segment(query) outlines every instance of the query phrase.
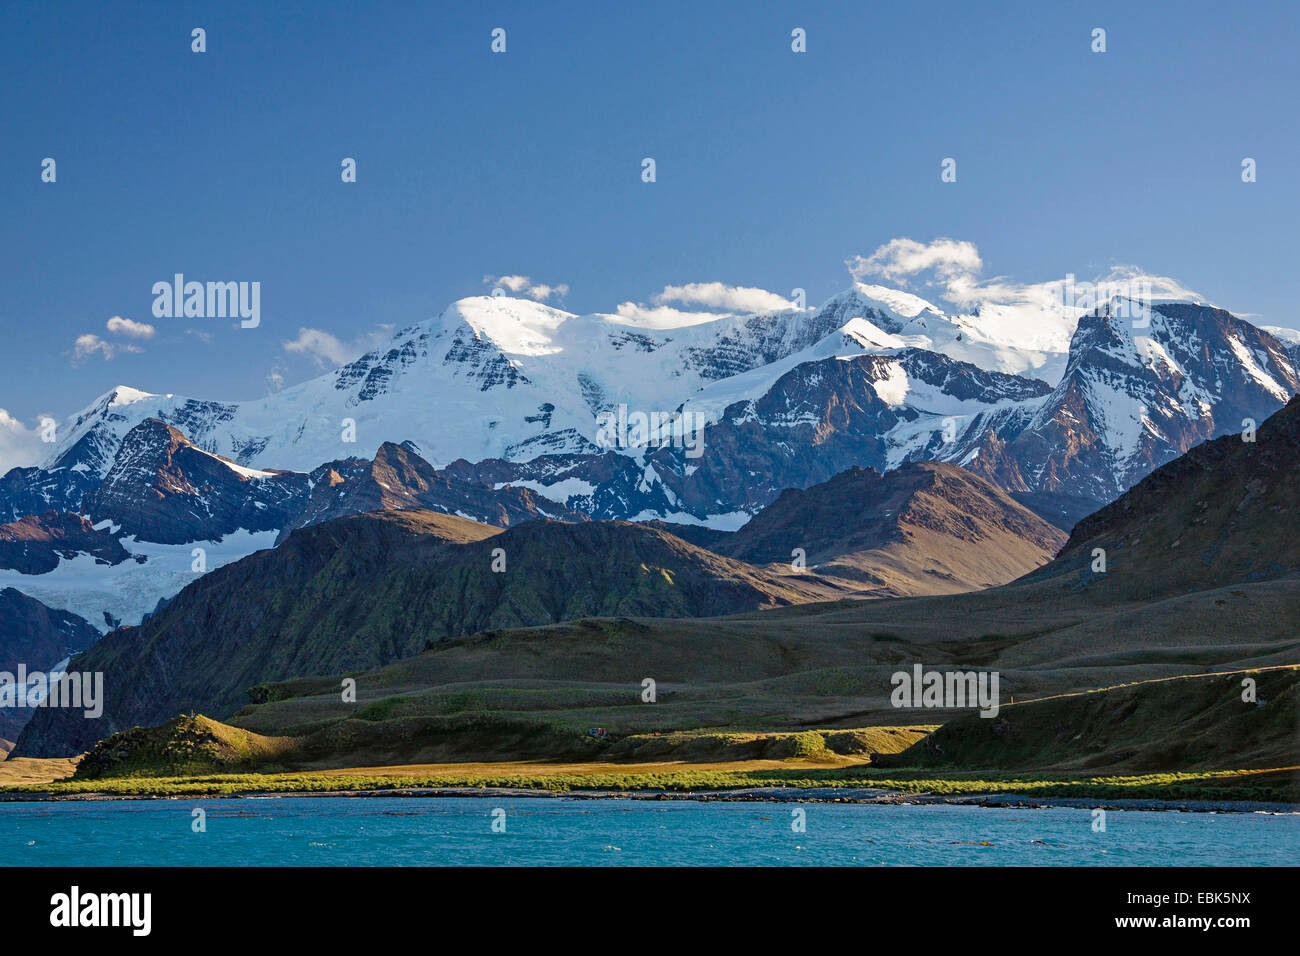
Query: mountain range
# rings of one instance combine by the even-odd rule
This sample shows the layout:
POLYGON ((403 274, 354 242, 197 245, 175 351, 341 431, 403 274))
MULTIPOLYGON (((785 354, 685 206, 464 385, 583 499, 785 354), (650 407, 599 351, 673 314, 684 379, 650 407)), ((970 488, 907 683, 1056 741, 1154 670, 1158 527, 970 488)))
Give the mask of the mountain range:
MULTIPOLYGON (((347 766, 361 758, 415 760, 429 748, 452 746, 460 729, 498 725, 504 741, 521 728, 606 726, 613 735, 720 726, 847 727, 915 721, 917 713, 890 705, 891 674, 904 665, 994 669, 1010 701, 1176 677, 1294 664, 1300 618, 1300 558, 1291 517, 1300 511, 1300 397, 1245 436, 1222 436, 1161 467, 1109 506, 1078 525, 1057 557, 1013 582, 986 589, 884 601, 826 601, 795 606, 794 583, 816 587, 822 564, 805 578, 773 577, 775 566, 739 568, 652 525, 613 522, 530 522, 506 531, 414 510, 345 517, 292 533, 282 546, 208 575, 141 628, 121 628, 72 661, 71 667, 104 671, 107 699, 104 721, 88 722, 70 710, 39 711, 23 731, 16 754, 63 756, 133 724, 158 722, 192 706, 264 735, 308 735, 347 766), (489 555, 500 546, 515 569, 492 578, 489 555), (645 707, 637 694, 645 676, 656 679, 660 701, 645 707), (356 680, 357 703, 340 699, 341 674, 356 680), (701 611, 742 610, 725 617, 698 617, 701 611), (518 628, 531 615, 556 622, 518 628), (636 613, 642 598, 657 616, 636 613), (388 662, 358 671, 364 659, 388 662)), ((939 490, 950 485, 974 495, 985 483, 949 464, 873 476, 851 471, 820 488, 789 494, 753 521, 754 531, 713 538, 712 546, 764 558, 778 556, 796 536, 813 556, 844 564, 837 541, 874 551, 882 540, 933 524, 960 535, 963 519, 1014 500, 1005 496, 976 501, 939 490), (872 482, 905 514, 889 535, 867 522, 860 533, 844 526, 843 488, 872 482), (964 502, 960 509, 926 507, 936 497, 964 502)), ((1004 514, 1005 521, 1039 521, 1022 508, 1004 514)))
MULTIPOLYGON (((574 316, 535 302, 496 296, 460 300, 438 318, 397 332, 390 343, 333 372, 255 402, 215 402, 118 387, 63 423, 49 457, 38 466, 12 470, 0 482, 0 519, 53 511, 79 512, 117 464, 124 437, 148 418, 165 422, 201 450, 262 474, 287 470, 306 475, 327 462, 355 457, 355 448, 397 442, 455 475, 521 483, 592 518, 683 517, 690 523, 737 526, 788 487, 806 487, 856 464, 886 471, 906 461, 943 460, 970 466, 1009 491, 1077 495, 1104 504, 1154 468, 1205 439, 1270 415, 1300 387, 1289 344, 1223 310, 1195 303, 1112 301, 1075 319, 1065 355, 1005 344, 907 294, 860 284, 813 310, 725 318, 681 328, 647 330, 609 316, 574 316), (600 417, 620 409, 664 416, 636 448, 601 443, 600 417), (663 441, 679 416, 703 430, 702 454, 663 441), (775 465, 778 474, 750 474, 775 465)), ((1044 322, 1060 330, 1063 318, 1045 313, 1044 322)))
POLYGON ((857 469, 802 492, 789 492, 755 518, 755 531, 715 532, 709 548, 683 540, 662 523, 530 521, 505 529, 415 507, 335 517, 294 531, 279 545, 204 575, 137 627, 119 627, 76 661, 76 668, 106 673, 105 716, 93 722, 67 711, 54 729, 34 730, 24 746, 47 752, 90 744, 111 732, 162 719, 186 708, 221 714, 245 704, 250 686, 299 676, 382 666, 464 635, 592 617, 703 618, 855 596, 958 592, 1010 580, 1048 561, 1066 535, 982 479, 948 463, 907 466, 883 476, 857 469), (811 560, 805 564, 789 560, 797 547, 811 560))
MULTIPOLYGON (((458 301, 435 320, 399 330, 388 345, 317 378, 254 402, 219 402, 117 387, 63 423, 45 461, 0 476, 0 583, 47 606, 46 656, 28 667, 47 667, 76 649, 59 614, 77 615, 95 632, 145 625, 209 573, 349 516, 400 509, 458 517, 540 550, 584 548, 672 553, 635 564, 663 568, 670 582, 706 581, 691 598, 674 591, 646 595, 606 574, 594 591, 543 600, 541 580, 528 582, 529 599, 476 578, 471 590, 494 596, 422 624, 426 640, 594 614, 699 616, 834 598, 947 594, 1003 584, 1048 562, 1072 528, 1076 536, 1148 475, 1218 435, 1247 435, 1300 389, 1300 337, 1284 328, 1262 329, 1221 309, 1199 303, 1113 299, 1089 311, 1045 311, 1037 328, 1009 325, 998 315, 953 317, 915 295, 859 283, 815 309, 721 318, 683 327, 647 329, 619 316, 577 316, 528 300, 491 295, 458 301), (648 422, 610 440, 609 423, 648 422)), ((424 646, 412 637, 377 657, 338 658, 339 667, 374 666, 424 646)), ((443 577, 472 586, 453 569, 480 543, 456 542, 443 577)))
POLYGON ((1262 329, 1211 305, 1114 299, 1090 311, 1046 310, 1036 325, 1012 325, 999 315, 954 317, 910 293, 859 283, 817 308, 717 319, 679 328, 645 328, 619 316, 577 316, 528 300, 491 295, 458 301, 434 320, 397 331, 389 344, 327 374, 254 402, 211 401, 117 387, 62 423, 47 459, 0 476, 0 582, 85 618, 101 630, 141 620, 198 574, 283 540, 292 529, 346 514, 395 507, 424 507, 503 528, 534 519, 656 521, 734 531, 790 489, 807 489, 855 467, 884 473, 915 462, 950 461, 985 479, 1064 531, 1162 465, 1205 440, 1262 421, 1299 389, 1293 332, 1262 329), (630 446, 602 439, 602 420, 639 413, 661 417, 630 446), (674 429, 698 432, 696 446, 670 441, 674 429), (26 539, 22 558, 4 541, 26 539))

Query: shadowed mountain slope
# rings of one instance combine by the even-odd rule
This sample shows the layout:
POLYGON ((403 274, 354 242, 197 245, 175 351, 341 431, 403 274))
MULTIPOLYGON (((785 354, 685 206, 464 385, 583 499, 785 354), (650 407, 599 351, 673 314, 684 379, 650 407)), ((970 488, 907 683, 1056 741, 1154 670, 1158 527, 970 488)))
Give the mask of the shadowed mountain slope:
POLYGON ((1244 582, 1272 580, 1300 573, 1300 397, 1295 399, 1259 426, 1252 442, 1239 435, 1228 435, 1202 444, 1149 475, 1118 500, 1078 523, 1057 560, 1027 578, 1031 581, 1069 580, 1070 586, 1111 598, 1149 598, 1244 582), (1105 552, 1106 572, 1100 575, 1092 570, 1098 548, 1105 552))
POLYGON ((224 714, 245 701, 245 689, 262 681, 376 666, 420 652, 447 638, 489 629, 545 623, 592 615, 708 616, 814 600, 833 591, 815 580, 784 579, 696 547, 658 529, 622 522, 573 524, 539 520, 505 531, 435 512, 401 510, 345 517, 294 532, 281 546, 208 573, 140 627, 117 629, 77 660, 77 668, 107 672, 105 719, 87 722, 74 712, 52 713, 19 745, 32 752, 85 747, 113 731, 161 719, 187 707, 224 714))
POLYGON ((788 567, 797 548, 803 552, 810 569, 822 576, 857 581, 864 592, 883 597, 952 593, 1007 583, 1050 560, 1066 539, 1065 534, 985 480, 952 463, 928 462, 906 465, 885 474, 854 468, 806 490, 789 489, 732 536, 713 545, 718 552, 758 565, 781 563, 788 567))
MULTIPOLYGON (((948 719, 952 712, 892 708, 890 674, 912 666, 997 669, 1006 698, 1028 699, 1135 681, 1300 663, 1300 611, 1294 515, 1300 452, 1298 399, 1261 426, 1254 444, 1235 436, 1208 443, 1150 476, 1108 509, 1080 524, 1059 558, 1009 585, 957 595, 805 605, 708 619, 697 616, 807 600, 793 589, 818 579, 778 578, 692 546, 657 529, 619 523, 530 523, 503 533, 466 523, 456 528, 472 542, 456 546, 433 532, 398 532, 402 523, 428 520, 415 511, 328 522, 291 536, 284 546, 208 575, 142 629, 120 629, 76 662, 117 675, 110 722, 90 730, 61 713, 44 712, 23 732, 18 753, 48 755, 68 753, 124 724, 161 719, 188 705, 222 717, 236 705, 241 689, 268 679, 351 670, 391 662, 357 676, 359 699, 374 720, 465 711, 531 712, 532 719, 605 726, 615 733, 725 725, 852 726, 948 719), (649 675, 659 683, 656 706, 640 704, 640 681, 649 675), (492 548, 504 547, 511 573, 492 575, 492 548), (1106 573, 1091 571, 1093 545, 1109 548, 1106 573), (426 639, 463 634, 405 661, 426 639), (684 616, 672 621, 649 618, 644 608, 684 616), (558 621, 579 620, 519 629, 521 621, 558 621), (383 548, 356 541, 383 538, 383 548)), ((359 705, 340 701, 337 675, 261 687, 239 723, 262 734, 350 719, 359 705)))
POLYGON ((995 719, 967 715, 942 726, 930 738, 877 762, 890 766, 976 770, 1082 770, 1116 772, 1148 772, 1230 767, 1243 769, 1300 767, 1300 667, 1279 668, 1151 681, 1006 706, 995 719), (1242 684, 1247 681, 1254 686, 1248 695, 1242 684))
MULTIPOLYGON (((12 588, 0 589, 0 669, 15 680, 20 664, 30 673, 44 671, 90 646, 99 637, 98 632, 83 619, 70 613, 52 609, 12 588)), ((34 711, 13 706, 15 689, 13 683, 0 687, 0 697, 6 704, 0 707, 0 738, 13 741, 34 711)))

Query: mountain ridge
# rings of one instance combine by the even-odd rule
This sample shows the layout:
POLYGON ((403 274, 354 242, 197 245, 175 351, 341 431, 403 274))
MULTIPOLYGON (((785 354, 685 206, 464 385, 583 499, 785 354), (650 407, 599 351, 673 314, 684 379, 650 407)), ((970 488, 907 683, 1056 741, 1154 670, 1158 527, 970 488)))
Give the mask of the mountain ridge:
MULTIPOLYGON (((75 663, 113 673, 106 712, 111 730, 168 716, 179 707, 224 714, 241 702, 247 688, 268 681, 383 665, 460 636, 599 616, 697 619, 851 597, 950 592, 1013 579, 1048 558, 1065 535, 986 482, 943 462, 879 476, 859 470, 810 491, 788 493, 754 532, 712 538, 705 548, 678 537, 661 523, 528 521, 502 530, 450 515, 409 508, 349 515, 293 530, 275 550, 263 551, 204 575, 139 627, 118 628, 75 663), (754 542, 788 535, 792 524, 807 524, 803 539, 814 556, 831 556, 825 567, 794 568, 787 562, 758 567, 725 552, 754 556, 754 542), (836 503, 836 514, 808 523, 812 503, 836 503), (890 515, 895 500, 905 502, 902 522, 890 515), (846 502, 845 485, 868 493, 846 502), (885 510, 874 523, 862 513, 885 510)), ((20 746, 47 751, 69 743, 87 747, 102 726, 86 727, 73 714, 40 722, 20 746)))
POLYGON ((861 578, 879 585, 868 592, 881 598, 971 591, 1013 580, 1051 560, 1067 536, 985 480, 949 462, 909 463, 884 474, 855 467, 807 490, 789 489, 738 531, 712 546, 714 551, 761 566, 775 562, 789 563, 793 555, 800 552, 810 571, 826 577, 861 578), (862 506, 870 501, 872 517, 863 521, 862 506))
POLYGON ((1221 309, 1189 303, 1112 301, 1077 317, 1058 384, 970 363, 1024 365, 967 320, 945 317, 926 302, 889 296, 877 287, 857 286, 814 310, 732 318, 695 327, 649 330, 497 296, 464 300, 434 321, 397 332, 392 343, 284 398, 248 403, 215 403, 117 388, 72 418, 46 468, 14 469, 0 479, 0 519, 11 521, 51 513, 80 514, 120 537, 173 549, 134 572, 129 590, 100 566, 48 550, 39 565, 51 578, 2 579, 94 621, 135 621, 186 581, 189 545, 228 561, 309 522, 382 507, 426 507, 501 525, 540 518, 658 521, 734 532, 790 489, 809 488, 855 466, 887 472, 916 461, 958 463, 1065 530, 1198 442, 1265 418, 1300 387, 1291 353, 1282 341, 1221 309), (644 447, 609 447, 590 428, 619 399, 642 401, 699 429, 695 448, 651 439, 644 447), (457 458, 441 469, 432 464, 443 435, 473 435, 522 458, 457 458), (293 446, 293 455, 331 452, 302 471, 270 459, 293 446), (591 352, 564 352, 586 333, 595 336, 591 352), (354 456, 357 440, 379 449, 372 460, 354 456), (315 446, 295 443, 310 431, 315 446))
POLYGON ((771 408, 765 428, 778 426, 783 378, 847 358, 865 373, 835 400, 871 404, 867 389, 894 414, 862 422, 863 458, 785 485, 810 485, 852 464, 890 468, 909 460, 951 460, 972 468, 1007 491, 1110 500, 1150 469, 1250 416, 1260 421, 1300 388, 1289 345, 1220 309, 1188 303, 1132 304, 1118 298, 1075 320, 1059 382, 1035 380, 1038 370, 1006 358, 1013 346, 992 337, 979 349, 979 324, 944 316, 923 300, 907 305, 884 289, 861 284, 814 309, 725 318, 683 328, 645 329, 608 316, 575 316, 526 300, 492 296, 460 300, 434 320, 397 331, 390 343, 333 372, 255 402, 209 402, 118 387, 63 424, 62 439, 39 469, 15 469, 0 479, 0 520, 53 510, 76 512, 106 472, 125 433, 145 418, 158 418, 185 434, 197 448, 254 469, 285 468, 305 473, 348 455, 348 433, 376 448, 383 442, 409 442, 430 462, 510 463, 533 490, 593 517, 727 522, 726 514, 752 514, 772 500, 759 488, 729 496, 691 490, 694 463, 680 447, 610 448, 598 444, 597 415, 622 404, 634 411, 693 416, 693 423, 713 430, 709 440, 723 448, 748 409, 771 408), (547 463, 566 457, 611 483, 567 495, 548 486, 547 463), (615 469, 593 465, 611 451, 628 460, 615 469))

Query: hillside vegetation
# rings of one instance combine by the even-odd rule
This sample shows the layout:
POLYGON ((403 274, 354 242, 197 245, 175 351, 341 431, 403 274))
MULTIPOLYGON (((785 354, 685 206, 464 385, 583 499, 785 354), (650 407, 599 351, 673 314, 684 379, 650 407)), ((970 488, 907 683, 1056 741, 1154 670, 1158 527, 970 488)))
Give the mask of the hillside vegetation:
POLYGON ((1300 772, 1300 666, 1145 682, 1006 706, 996 719, 965 716, 949 722, 928 738, 880 761, 885 766, 934 769, 1045 771, 1058 770, 1131 773, 1169 770, 1293 768, 1300 772), (1245 681, 1254 682, 1253 700, 1245 700, 1245 681))

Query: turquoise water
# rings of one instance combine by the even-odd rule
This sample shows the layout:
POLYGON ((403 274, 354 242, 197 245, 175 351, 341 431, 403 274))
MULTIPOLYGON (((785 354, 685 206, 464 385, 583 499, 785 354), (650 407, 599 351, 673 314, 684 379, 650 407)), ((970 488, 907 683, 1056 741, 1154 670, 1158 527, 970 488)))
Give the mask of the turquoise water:
POLYGON ((1236 866, 1293 865, 1300 861, 1300 815, 1109 811, 1104 833, 1093 832, 1090 809, 1009 809, 938 805, 913 806, 535 798, 285 797, 196 801, 170 800, 0 804, 0 865, 541 865, 1024 865, 1113 866, 1123 865, 1236 866), (206 833, 191 830, 195 807, 206 812, 206 833), (505 833, 493 833, 493 810, 505 810, 505 833), (806 832, 792 831, 795 809, 805 812, 806 832))

